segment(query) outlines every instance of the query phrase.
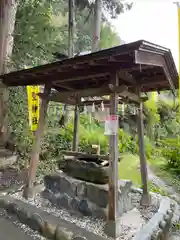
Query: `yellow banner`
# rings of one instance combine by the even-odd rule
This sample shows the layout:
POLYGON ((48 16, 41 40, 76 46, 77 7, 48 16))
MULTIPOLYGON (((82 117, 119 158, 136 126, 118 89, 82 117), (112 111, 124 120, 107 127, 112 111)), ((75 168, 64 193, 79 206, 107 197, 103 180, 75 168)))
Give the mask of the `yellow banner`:
POLYGON ((156 102, 158 97, 158 96, 157 92, 152 92, 152 98, 154 102, 156 102))
POLYGON ((179 76, 179 106, 180 104, 180 8, 178 3, 178 53, 179 67, 178 66, 179 70, 178 68, 179 76))
POLYGON ((40 99, 38 95, 37 95, 40 91, 40 87, 38 86, 27 86, 28 105, 29 119, 29 124, 32 131, 36 131, 38 122, 39 120, 40 104, 40 99))

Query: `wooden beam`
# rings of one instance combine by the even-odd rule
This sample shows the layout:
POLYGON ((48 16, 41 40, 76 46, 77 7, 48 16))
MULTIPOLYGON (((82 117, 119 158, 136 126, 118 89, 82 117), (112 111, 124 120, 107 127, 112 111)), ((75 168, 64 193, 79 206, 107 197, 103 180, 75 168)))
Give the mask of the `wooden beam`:
MULTIPOLYGON (((102 101, 104 105, 109 105, 110 104, 110 100, 105 99, 107 100, 102 99, 98 100, 92 100, 80 102, 82 103, 79 105, 83 106, 86 105, 87 106, 91 106, 94 102, 95 105, 99 105, 99 107, 102 103, 102 101)), ((123 103, 123 101, 119 99, 119 104, 123 103)))
MULTIPOLYGON (((140 103, 141 100, 144 101, 148 100, 143 98, 140 99, 135 93, 129 92, 125 90, 123 92, 123 88, 126 89, 123 87, 117 87, 115 90, 111 85, 110 88, 109 93, 107 89, 107 88, 108 87, 95 90, 96 89, 91 89, 87 90, 87 94, 85 91, 79 91, 79 96, 82 97, 91 97, 96 96, 101 97, 101 96, 109 94, 111 92, 118 92, 120 97, 123 99, 119 99, 119 103, 126 102, 127 102, 128 99, 128 102, 135 103, 135 104, 140 103), (122 90, 121 92, 119 91, 122 90)), ((73 95, 71 98, 67 98, 74 93, 71 92, 65 92, 61 93, 55 93, 48 97, 49 101, 61 102, 62 103, 70 105, 75 105, 76 103, 75 98, 74 100, 73 95)), ((93 100, 81 102, 80 105, 91 105, 93 102, 99 104, 100 101, 104 101, 105 102, 110 100, 105 100, 101 99, 103 100, 93 100)), ((44 94, 43 93, 39 93, 39 95, 42 99, 44 98, 44 94)))
POLYGON ((142 184, 143 192, 141 200, 141 205, 146 206, 148 206, 150 203, 150 197, 148 191, 148 181, 147 164, 145 151, 144 134, 143 117, 143 103, 141 102, 139 106, 137 117, 138 127, 137 126, 138 132, 138 137, 140 161, 140 165, 142 184))
MULTIPOLYGON (((57 93, 51 93, 53 94, 49 95, 48 100, 51 101, 58 102, 69 105, 74 105, 76 104, 76 100, 72 98, 63 97, 63 98, 59 96, 59 93, 57 96, 57 93)), ((43 99, 45 98, 44 93, 40 93, 38 94, 42 100, 43 99)))
MULTIPOLYGON (((28 74, 23 75, 17 77, 19 81, 18 82, 18 86, 37 85, 42 85, 48 83, 52 83, 53 85, 60 86, 64 83, 69 82, 82 80, 86 79, 99 78, 108 76, 111 74, 108 72, 112 71, 113 67, 106 68, 102 67, 95 66, 90 69, 85 69, 82 71, 81 69, 77 70, 73 70, 71 67, 71 73, 68 68, 67 70, 60 73, 58 73, 58 69, 57 69, 52 73, 50 73, 46 75, 42 72, 32 79, 30 75, 27 77, 28 74)), ((17 79, 12 77, 10 80, 10 75, 8 78, 8 86, 17 86, 17 82, 16 84, 17 79)), ((6 79, 3 79, 3 81, 6 85, 6 79)))
POLYGON ((135 63, 137 64, 141 64, 155 66, 163 67, 163 56, 159 54, 156 54, 145 51, 139 50, 135 50, 135 63))
POLYGON ((120 98, 121 97, 127 99, 131 102, 134 103, 140 103, 140 97, 134 93, 126 91, 125 91, 121 93, 119 93, 120 98))
POLYGON ((165 75, 166 75, 168 81, 172 91, 175 95, 175 87, 173 83, 172 78, 167 68, 167 64, 166 64, 163 56, 159 54, 156 54, 145 51, 139 50, 135 50, 135 63, 140 64, 150 65, 162 67, 165 75))
POLYGON ((50 94, 51 90, 51 86, 49 85, 45 85, 44 92, 44 96, 45 96, 41 103, 40 111, 40 115, 37 129, 35 133, 34 141, 32 149, 31 160, 29 169, 29 173, 27 181, 27 184, 24 189, 23 196, 27 199, 33 196, 34 184, 36 177, 37 163, 38 165, 40 151, 41 147, 41 142, 44 129, 45 122, 45 118, 47 113, 48 103, 48 95, 50 94))
MULTIPOLYGON (((112 65, 112 66, 114 65, 119 66, 123 61, 123 63, 127 63, 130 62, 126 59, 117 59, 114 57, 110 57, 103 59, 91 60, 88 62, 86 64, 92 66, 108 66, 112 65)), ((77 65, 77 66, 81 65, 81 66, 85 64, 85 63, 81 64, 83 63, 77 65)))
POLYGON ((98 72, 98 70, 95 70, 91 72, 91 71, 87 73, 86 70, 80 70, 79 70, 78 74, 77 71, 73 74, 72 75, 71 77, 67 76, 70 74, 66 73, 60 74, 63 76, 60 78, 57 77, 57 80, 54 80, 53 83, 54 84, 58 85, 56 86, 61 86, 61 83, 68 82, 77 81, 85 79, 88 80, 86 79, 98 78, 102 77, 109 76, 109 72, 108 71, 98 72), (80 71, 81 71, 81 75, 80 72, 80 71), (64 77, 63 75, 64 74, 64 77))
POLYGON ((149 82, 146 82, 142 80, 143 81, 138 81, 138 86, 139 88, 144 87, 149 87, 150 86, 151 88, 152 84, 154 87, 154 85, 163 84, 167 84, 167 83, 166 79, 162 80, 163 79, 159 80, 158 78, 158 76, 156 81, 152 80, 154 81, 150 81, 150 80, 149 78, 149 82))
MULTIPOLYGON (((108 213, 108 220, 115 222, 118 216, 118 134, 113 135, 110 135, 109 138, 109 189, 108 194, 109 198, 108 213)), ((118 115, 118 92, 112 92, 110 96, 110 115, 118 115)), ((117 72, 111 75, 111 82, 113 85, 117 87, 119 83, 117 72)), ((117 132, 118 133, 118 125, 116 130, 117 132)))
POLYGON ((132 84, 133 85, 137 84, 136 83, 136 81, 132 75, 132 74, 129 73, 125 70, 121 70, 118 72, 118 76, 120 79, 132 84))
MULTIPOLYGON (((57 86, 67 90, 71 91, 75 90, 74 89, 70 87, 63 84, 61 85, 59 85, 57 86)), ((56 84, 53 85, 56 86, 56 84)))
MULTIPOLYGON (((88 97, 99 96, 108 95, 112 92, 123 93, 128 90, 128 87, 124 85, 120 86, 118 86, 114 88, 112 87, 114 86, 104 86, 100 88, 95 88, 85 89, 77 91, 71 91, 59 93, 56 93, 56 98, 59 99, 63 99, 72 97, 76 98, 75 97, 78 92, 79 97, 88 97)), ((43 99, 43 95, 42 93, 40 94, 43 99)), ((47 99, 51 99, 51 95, 50 97, 47 99)))
MULTIPOLYGON (((87 105, 85 106, 90 106, 94 103, 96 105, 101 105, 102 101, 104 105, 105 106, 109 106, 110 104, 110 100, 106 99, 99 99, 97 100, 90 100, 81 102, 80 106, 81 105, 82 106, 87 105)), ((140 102, 138 101, 139 102, 131 101, 127 101, 127 99, 123 98, 122 99, 118 99, 118 104, 127 103, 125 102, 132 103, 136 103, 136 104, 140 102)), ((141 96, 140 101, 144 102, 148 100, 148 97, 144 96, 146 97, 142 97, 141 96)))

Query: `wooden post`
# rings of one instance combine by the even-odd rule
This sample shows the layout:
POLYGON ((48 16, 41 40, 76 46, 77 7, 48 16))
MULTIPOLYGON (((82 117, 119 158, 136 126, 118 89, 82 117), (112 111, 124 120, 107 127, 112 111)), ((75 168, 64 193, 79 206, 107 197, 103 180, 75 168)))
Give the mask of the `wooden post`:
POLYGON ((142 182, 143 194, 141 200, 141 205, 148 206, 150 203, 150 197, 148 191, 148 181, 147 164, 145 150, 144 138, 144 134, 143 117, 143 104, 141 101, 140 103, 137 116, 138 124, 138 134, 139 142, 138 140, 139 146, 140 164, 141 176, 142 182))
POLYGON ((73 140, 72 151, 78 151, 79 139, 79 98, 77 98, 75 107, 74 116, 74 125, 73 140))
MULTIPOLYGON (((118 215, 118 124, 116 125, 117 129, 116 130, 117 134, 109 136, 109 190, 108 195, 109 199, 108 220, 107 228, 105 230, 107 234, 115 239, 120 236, 120 225, 118 215)), ((110 115, 114 115, 117 116, 118 112, 118 93, 115 92, 110 95, 110 115)), ((115 88, 118 86, 119 82, 118 76, 115 72, 111 77, 111 82, 114 86, 115 88)))
POLYGON ((47 113, 48 103, 48 95, 49 95, 51 90, 51 86, 47 85, 45 85, 44 92, 45 97, 46 98, 42 99, 40 110, 40 115, 37 129, 35 133, 33 146, 32 149, 32 155, 29 169, 29 173, 28 178, 27 185, 25 186, 23 194, 24 198, 28 199, 29 197, 33 197, 33 190, 34 184, 36 177, 37 163, 38 165, 40 151, 41 147, 41 142, 44 129, 45 122, 45 118, 47 113))

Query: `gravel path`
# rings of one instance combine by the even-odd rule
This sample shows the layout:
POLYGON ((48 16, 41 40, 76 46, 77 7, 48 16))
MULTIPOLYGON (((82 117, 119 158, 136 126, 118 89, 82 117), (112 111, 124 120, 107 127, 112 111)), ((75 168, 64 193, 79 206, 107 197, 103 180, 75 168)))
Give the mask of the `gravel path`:
POLYGON ((168 186, 165 182, 165 181, 160 178, 161 177, 156 176, 149 166, 148 165, 147 171, 148 169, 148 178, 151 182, 152 181, 153 184, 163 190, 169 195, 175 195, 175 193, 178 197, 178 195, 175 190, 172 186, 168 186))

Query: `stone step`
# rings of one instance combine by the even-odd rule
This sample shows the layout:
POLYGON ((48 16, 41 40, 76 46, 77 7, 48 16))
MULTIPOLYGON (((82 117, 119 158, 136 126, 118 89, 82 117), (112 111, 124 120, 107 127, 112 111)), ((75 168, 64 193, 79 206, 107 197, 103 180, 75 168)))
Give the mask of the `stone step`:
POLYGON ((0 154, 0 166, 2 167, 3 165, 3 167, 7 165, 13 165, 17 160, 17 156, 12 154, 12 152, 10 156, 5 156, 3 157, 2 158, 0 154))
POLYGON ((17 156, 13 154, 10 150, 6 149, 5 147, 0 145, 0 166, 4 166, 3 167, 7 165, 11 165, 15 163, 17 160, 17 156))
POLYGON ((179 236, 177 235, 173 235, 168 239, 171 240, 180 240, 180 234, 179 236))
POLYGON ((12 153, 12 152, 6 149, 2 151, 0 151, 0 158, 9 157, 15 154, 12 153))
POLYGON ((180 240, 180 233, 174 233, 170 236, 169 240, 180 240))

